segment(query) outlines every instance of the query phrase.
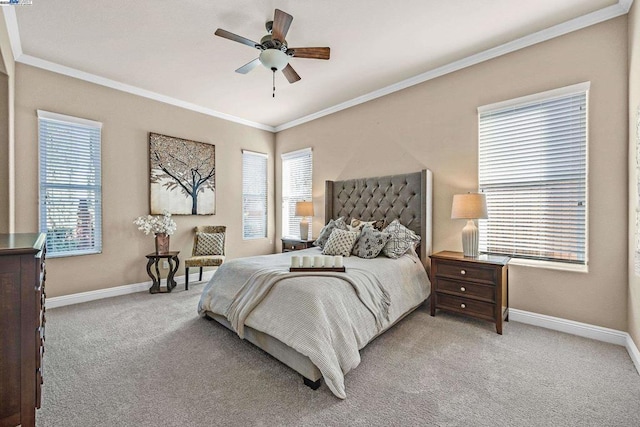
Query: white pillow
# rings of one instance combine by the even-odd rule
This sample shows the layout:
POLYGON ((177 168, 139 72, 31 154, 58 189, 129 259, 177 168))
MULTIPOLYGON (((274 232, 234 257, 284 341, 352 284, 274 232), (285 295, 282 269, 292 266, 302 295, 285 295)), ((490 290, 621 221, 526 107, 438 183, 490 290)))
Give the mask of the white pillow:
POLYGON ((337 229, 334 229, 325 245, 322 253, 326 255, 341 255, 346 257, 350 256, 352 250, 359 237, 359 233, 354 231, 349 231, 337 229))
POLYGON ((377 230, 381 231, 384 227, 384 220, 363 221, 359 219, 353 218, 348 226, 347 226, 349 231, 361 231, 366 226, 370 226, 377 230))
POLYGON ((416 233, 402 225, 396 218, 383 231, 390 234, 391 236, 383 249, 384 256, 395 259, 403 255, 412 248, 415 248, 421 239, 416 233))

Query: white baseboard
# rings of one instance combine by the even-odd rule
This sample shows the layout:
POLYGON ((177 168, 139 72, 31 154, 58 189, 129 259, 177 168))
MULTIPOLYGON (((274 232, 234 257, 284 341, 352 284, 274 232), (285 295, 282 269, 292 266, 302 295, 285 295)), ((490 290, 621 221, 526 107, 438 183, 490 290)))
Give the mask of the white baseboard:
POLYGON ((636 369, 640 374, 640 352, 637 347, 633 340, 629 334, 627 334, 627 337, 626 348, 636 368, 636 369))
MULTIPOLYGON (((152 284, 152 281, 137 283, 92 291, 78 293, 56 297, 47 298, 46 305, 48 309, 86 302, 144 291, 147 293, 152 284)), ((199 273, 194 273, 189 275, 189 282, 194 284, 198 282, 199 273)), ((203 272, 203 281, 208 281, 212 276, 215 270, 203 272)), ((178 285, 183 285, 185 282, 185 275, 174 277, 178 285)))
POLYGON ((532 325, 575 335, 600 341, 618 345, 625 347, 638 373, 640 373, 640 353, 631 336, 626 332, 593 325, 569 320, 535 313, 509 308, 509 320, 532 325))

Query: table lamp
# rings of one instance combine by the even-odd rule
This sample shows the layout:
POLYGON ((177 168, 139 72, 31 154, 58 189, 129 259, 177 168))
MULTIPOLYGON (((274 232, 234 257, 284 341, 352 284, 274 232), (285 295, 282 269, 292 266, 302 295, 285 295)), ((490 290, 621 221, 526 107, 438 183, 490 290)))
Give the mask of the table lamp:
POLYGON ((309 201, 302 201, 296 202, 295 215, 302 217, 300 224, 300 238, 304 240, 308 239, 309 223, 306 218, 314 215, 313 202, 309 201))
POLYGON ((485 194, 479 193, 456 194, 453 196, 451 219, 468 219, 467 223, 462 231, 462 236, 463 252, 465 257, 477 257, 479 254, 478 248, 479 238, 479 232, 474 219, 484 218, 488 217, 487 211, 486 198, 485 194))

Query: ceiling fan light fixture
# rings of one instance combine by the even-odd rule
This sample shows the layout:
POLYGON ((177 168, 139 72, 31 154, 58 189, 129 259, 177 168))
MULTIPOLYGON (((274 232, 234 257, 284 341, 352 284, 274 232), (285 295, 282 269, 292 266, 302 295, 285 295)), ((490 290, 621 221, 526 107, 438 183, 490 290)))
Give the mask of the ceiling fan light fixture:
POLYGON ((287 66, 289 62, 290 56, 284 52, 280 50, 276 49, 266 49, 260 53, 259 58, 260 62, 267 68, 271 70, 281 70, 287 66))

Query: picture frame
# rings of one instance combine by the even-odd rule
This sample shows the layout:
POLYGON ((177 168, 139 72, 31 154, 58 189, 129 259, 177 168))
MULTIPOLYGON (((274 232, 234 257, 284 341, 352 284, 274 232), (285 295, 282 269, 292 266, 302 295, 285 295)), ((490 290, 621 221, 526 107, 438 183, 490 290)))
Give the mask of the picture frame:
POLYGON ((215 145, 149 132, 150 195, 150 211, 152 215, 161 214, 166 211, 176 215, 212 215, 216 213, 215 166, 215 145))

